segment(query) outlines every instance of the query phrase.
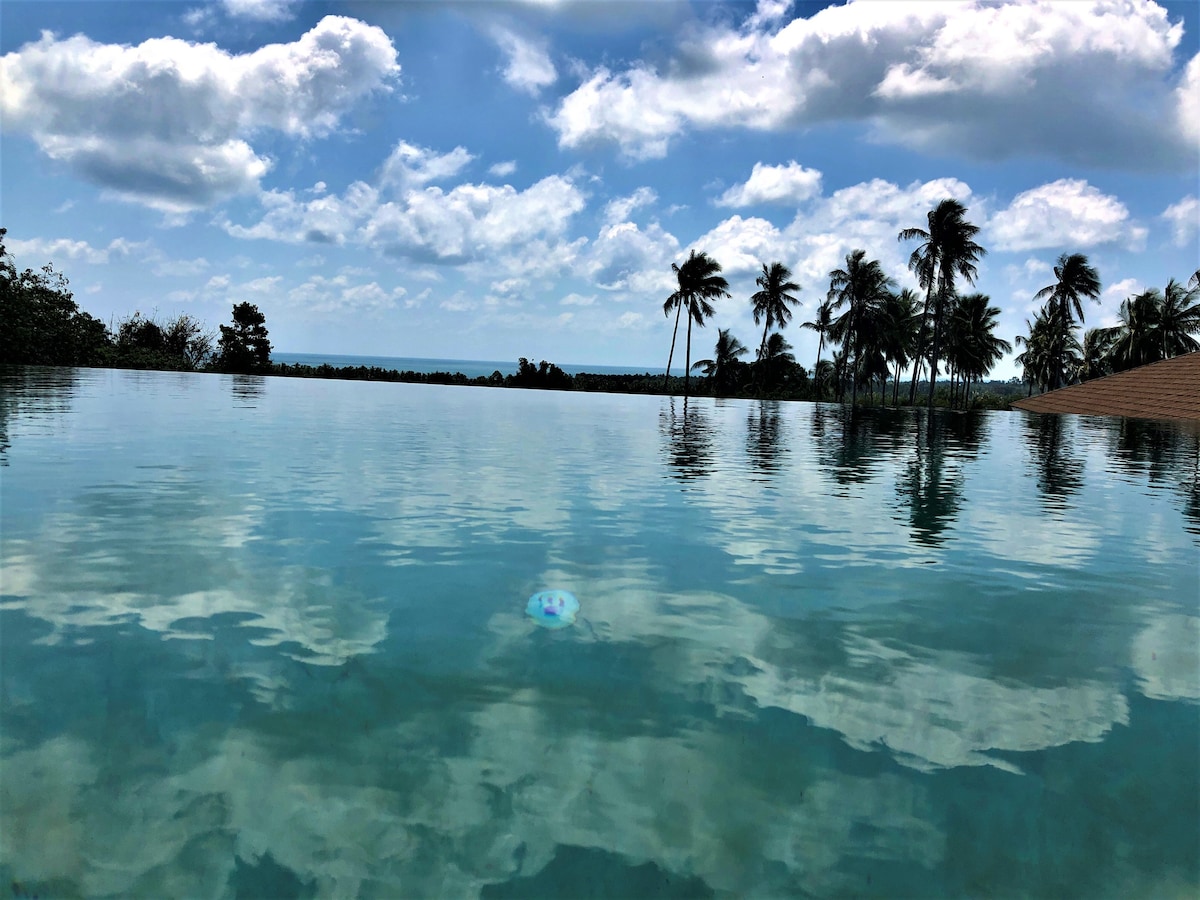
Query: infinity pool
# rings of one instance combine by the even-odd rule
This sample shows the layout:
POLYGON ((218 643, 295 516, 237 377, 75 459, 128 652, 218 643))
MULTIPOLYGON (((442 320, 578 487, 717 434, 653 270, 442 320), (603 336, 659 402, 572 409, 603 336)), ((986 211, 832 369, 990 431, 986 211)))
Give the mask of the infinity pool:
POLYGON ((17 896, 227 897, 1194 896, 1200 879, 1200 431, 1101 419, 844 410, 833 406, 403 385, 90 370, 8 369, 0 378, 0 875, 17 896), (549 631, 525 614, 530 595, 549 588, 572 592, 582 606, 573 625, 549 631))

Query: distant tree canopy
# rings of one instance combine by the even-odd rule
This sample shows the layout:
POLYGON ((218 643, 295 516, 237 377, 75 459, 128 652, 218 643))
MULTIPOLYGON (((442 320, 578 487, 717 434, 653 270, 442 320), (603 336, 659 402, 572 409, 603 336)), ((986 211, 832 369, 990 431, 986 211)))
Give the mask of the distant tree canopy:
POLYGON ((220 370, 231 373, 250 374, 266 372, 271 368, 271 346, 265 324, 265 317, 256 306, 247 302, 234 305, 232 313, 233 326, 220 325, 219 351, 216 364, 220 370))
POLYGON ((109 361, 111 345, 106 327, 102 322, 79 309, 68 287, 68 279, 47 263, 38 273, 30 269, 19 272, 4 244, 6 229, 0 227, 0 323, 0 363, 81 366, 103 365, 109 361))
POLYGON ((573 386, 572 377, 556 365, 543 360, 536 366, 523 356, 519 361, 517 374, 506 377, 504 385, 512 387, 535 388, 557 390, 571 390, 573 386))

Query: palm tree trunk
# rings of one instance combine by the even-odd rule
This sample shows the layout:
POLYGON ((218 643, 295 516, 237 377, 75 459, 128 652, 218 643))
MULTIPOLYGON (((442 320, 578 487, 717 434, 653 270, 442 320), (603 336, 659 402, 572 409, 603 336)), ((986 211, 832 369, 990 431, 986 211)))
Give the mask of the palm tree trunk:
POLYGON ((922 315, 922 320, 914 355, 914 371, 910 389, 910 395, 909 400, 910 406, 915 405, 915 399, 920 363, 927 335, 928 315, 932 292, 932 283, 927 290, 927 294, 922 315))
POLYGON ((971 381, 970 377, 967 377, 965 384, 964 411, 969 409, 970 385, 971 381))
MULTIPOLYGON (((813 371, 814 383, 815 381, 817 372, 819 368, 823 346, 824 331, 819 331, 819 342, 817 360, 813 371)), ((818 399, 820 399, 820 393, 818 393, 818 399)))
POLYGON ((670 371, 677 335, 679 319, 682 308, 682 302, 677 308, 677 314, 671 347, 669 355, 667 370, 664 380, 664 391, 668 390, 669 383, 670 371))
POLYGON ((691 315, 689 314, 686 345, 685 383, 684 397, 685 401, 689 395, 690 375, 690 341, 692 321, 691 315))
POLYGON ((940 333, 941 309, 944 291, 939 288, 933 319, 933 329, 930 360, 930 383, 928 397, 928 406, 931 411, 934 404, 934 396, 936 381, 940 333))
POLYGON ((759 352, 758 355, 759 360, 762 360, 765 355, 766 350, 767 334, 770 322, 769 319, 764 323, 764 330, 759 352))

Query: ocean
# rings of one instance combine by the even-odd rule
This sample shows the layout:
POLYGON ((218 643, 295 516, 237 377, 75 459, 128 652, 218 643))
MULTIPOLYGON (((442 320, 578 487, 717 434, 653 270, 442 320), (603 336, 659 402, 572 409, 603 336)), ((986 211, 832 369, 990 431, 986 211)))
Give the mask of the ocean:
MULTIPOLYGON (((488 376, 497 370, 505 375, 516 374, 519 361, 470 360, 348 355, 312 353, 285 353, 277 352, 272 354, 272 360, 277 363, 317 366, 325 364, 335 367, 374 366, 391 370, 427 373, 438 372, 459 372, 470 378, 488 376)), ((603 365, 554 363, 571 376, 581 373, 604 374, 665 374, 665 367, 632 367, 603 365)), ((682 375, 682 366, 677 366, 677 372, 682 375)), ((531 358, 531 362, 537 363, 541 360, 531 358)))

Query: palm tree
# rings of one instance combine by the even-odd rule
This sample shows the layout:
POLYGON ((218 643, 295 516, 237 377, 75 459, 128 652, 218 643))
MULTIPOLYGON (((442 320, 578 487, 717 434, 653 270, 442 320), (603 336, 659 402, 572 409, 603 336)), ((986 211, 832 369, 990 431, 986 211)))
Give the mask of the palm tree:
MULTIPOLYGON (((1086 298, 1099 301, 1101 285, 1098 274, 1083 254, 1067 254, 1063 253, 1054 268, 1056 282, 1043 288, 1034 295, 1035 300, 1046 299, 1049 312, 1061 320, 1060 326, 1070 333, 1074 327, 1073 310, 1082 324, 1084 320, 1082 300, 1086 298)), ((1061 385, 1066 368, 1064 360, 1059 359, 1055 365, 1053 388, 1061 385)))
POLYGON ((1200 303, 1192 303, 1200 294, 1200 287, 1187 289, 1171 278, 1164 292, 1152 288, 1124 300, 1118 313, 1119 325, 1105 331, 1111 342, 1110 357, 1115 368, 1122 370, 1173 357, 1180 354, 1200 349, 1200 344, 1190 335, 1200 331, 1200 303))
POLYGON ((1022 365, 1025 373, 1024 380, 1030 385, 1029 394, 1036 383, 1040 391, 1048 390, 1054 379, 1057 366, 1065 364, 1073 368, 1078 366, 1081 348, 1072 331, 1062 327, 1062 320, 1044 308, 1036 314, 1033 324, 1026 320, 1028 335, 1016 337, 1016 344, 1025 346, 1026 350, 1015 358, 1022 365))
POLYGON ((819 337, 818 353, 814 371, 820 366, 821 354, 825 338, 831 331, 833 320, 833 303, 827 299, 819 303, 814 320, 802 323, 801 327, 811 329, 818 333, 819 337))
POLYGON ((819 360, 814 368, 812 379, 814 394, 818 400, 823 399, 829 387, 836 381, 836 369, 834 363, 829 360, 819 360))
POLYGON ((917 329, 920 316, 918 310, 920 299, 914 290, 906 288, 897 293, 891 292, 885 301, 886 317, 885 352, 887 360, 895 365, 892 403, 897 406, 899 382, 902 370, 907 367, 909 361, 917 352, 917 329))
POLYGON ((1112 373, 1112 355, 1117 329, 1103 328, 1091 328, 1084 333, 1080 361, 1074 374, 1080 382, 1104 376, 1112 373))
POLYGON ((829 271, 830 286, 827 298, 836 310, 846 305, 847 311, 834 322, 831 335, 843 344, 851 361, 853 377, 852 404, 856 402, 859 373, 865 350, 877 350, 873 346, 868 348, 864 339, 868 332, 868 316, 874 316, 878 308, 884 304, 894 284, 893 280, 884 273, 878 260, 866 260, 865 250, 857 249, 845 256, 845 268, 829 271))
POLYGON ((1200 349, 1200 345, 1191 335, 1200 332, 1200 301, 1200 279, 1200 270, 1196 271, 1186 288, 1171 278, 1164 291, 1159 323, 1162 358, 1166 359, 1200 349))
POLYGON ((959 297, 955 309, 953 328, 958 338, 956 365, 964 380, 965 390, 963 401, 965 409, 969 403, 970 382, 984 377, 1004 355, 1013 349, 1011 343, 998 337, 994 333, 1001 310, 997 307, 990 305, 990 297, 980 293, 973 293, 959 297))
MULTIPOLYGON (((918 239, 923 243, 910 255, 909 268, 917 275, 920 286, 926 289, 926 298, 916 356, 920 357, 924 353, 929 324, 931 301, 934 305, 932 321, 933 333, 929 350, 930 372, 929 406, 932 407, 936 380, 940 333, 946 300, 955 293, 955 276, 961 276, 973 285, 977 274, 975 264, 987 251, 973 240, 980 229, 965 220, 966 207, 956 200, 947 198, 927 214, 927 229, 911 228, 902 230, 897 237, 902 241, 918 239)), ((910 392, 910 404, 914 402, 918 369, 915 367, 910 392)))
POLYGON ((732 336, 729 329, 719 329, 718 336, 714 351, 714 358, 701 360, 691 366, 692 370, 702 370, 704 375, 712 379, 714 387, 714 395, 725 396, 732 386, 734 373, 741 364, 739 358, 750 351, 737 338, 732 336))
POLYGON ((714 310, 709 300, 728 295, 728 284, 725 278, 719 275, 722 266, 705 253, 692 250, 687 260, 681 265, 673 263, 672 269, 677 279, 677 289, 665 302, 663 307, 664 315, 668 316, 672 307, 677 311, 675 327, 664 385, 664 390, 669 382, 669 375, 681 312, 686 307, 689 312, 685 372, 685 399, 689 390, 691 325, 694 320, 703 328, 705 318, 713 316, 714 310))
POLYGON ((756 363, 762 375, 761 384, 768 386, 773 386, 782 380, 780 376, 788 369, 795 365, 795 359, 791 352, 792 346, 783 336, 780 332, 772 332, 768 338, 756 363))
POLYGON ((765 318, 764 329, 758 355, 761 360, 766 352, 768 332, 773 328, 786 326, 792 317, 792 311, 788 306, 798 304, 798 299, 791 293, 801 291, 801 286, 791 280, 792 272, 780 262, 773 262, 769 267, 764 263, 761 275, 756 279, 756 283, 761 289, 752 296, 754 322, 757 324, 761 318, 765 318))

